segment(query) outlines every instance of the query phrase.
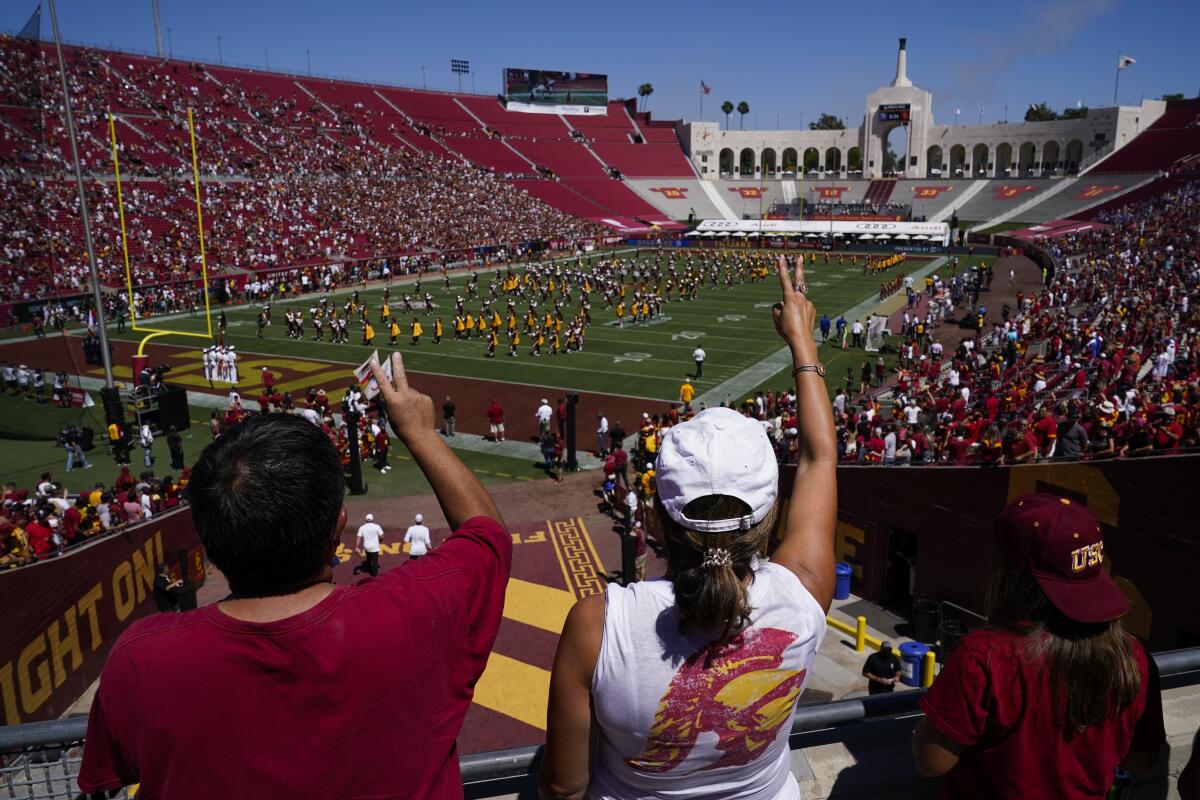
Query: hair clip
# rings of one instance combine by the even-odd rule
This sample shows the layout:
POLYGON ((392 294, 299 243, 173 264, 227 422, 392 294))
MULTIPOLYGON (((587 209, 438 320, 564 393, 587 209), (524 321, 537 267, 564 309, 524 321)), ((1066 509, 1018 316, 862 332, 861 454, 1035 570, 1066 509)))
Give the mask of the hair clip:
POLYGON ((701 564, 701 568, 720 567, 728 567, 732 565, 732 559, 729 551, 723 548, 715 547, 710 547, 706 549, 704 557, 701 564))

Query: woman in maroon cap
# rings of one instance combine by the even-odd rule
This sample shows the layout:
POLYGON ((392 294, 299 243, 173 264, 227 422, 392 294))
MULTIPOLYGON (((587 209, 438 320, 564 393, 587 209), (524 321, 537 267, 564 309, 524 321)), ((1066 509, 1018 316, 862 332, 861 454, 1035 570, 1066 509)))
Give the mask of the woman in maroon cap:
POLYGON ((920 704, 927 715, 916 731, 913 748, 917 767, 925 777, 947 775, 940 796, 948 798, 1098 798, 1106 795, 1118 766, 1135 771, 1150 769, 1165 738, 1156 670, 1139 642, 1122 628, 1120 619, 1130 608, 1124 594, 1102 566, 1104 546, 1100 524, 1083 505, 1051 494, 1031 494, 1018 497, 1004 509, 996 525, 997 560, 987 598, 988 625, 965 636, 920 704))

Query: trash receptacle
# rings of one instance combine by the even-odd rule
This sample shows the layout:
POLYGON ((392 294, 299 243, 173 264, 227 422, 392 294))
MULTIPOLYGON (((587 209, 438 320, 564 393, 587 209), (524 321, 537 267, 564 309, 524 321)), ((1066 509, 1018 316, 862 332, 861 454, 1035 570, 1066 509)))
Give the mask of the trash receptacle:
POLYGON ((921 685, 922 672, 924 657, 928 650, 925 645, 917 642, 905 642, 900 645, 901 675, 901 682, 908 686, 917 687, 921 685))
POLYGON ((952 651, 957 645, 965 634, 964 627, 960 621, 952 619, 941 620, 938 626, 938 637, 939 647, 938 654, 940 663, 945 663, 952 651))
POLYGON ((836 563, 836 578, 834 598, 840 600, 847 599, 850 594, 850 582, 853 570, 850 564, 843 562, 836 563))
POLYGON ((918 598, 913 601, 912 612, 912 639, 931 645, 936 641, 938 624, 940 618, 941 608, 941 602, 927 598, 918 598))

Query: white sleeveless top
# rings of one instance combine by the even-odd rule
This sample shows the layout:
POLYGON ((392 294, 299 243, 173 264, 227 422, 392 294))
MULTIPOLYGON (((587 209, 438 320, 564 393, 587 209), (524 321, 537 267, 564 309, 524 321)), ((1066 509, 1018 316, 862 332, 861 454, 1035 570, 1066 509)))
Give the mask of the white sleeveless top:
POLYGON ((600 735, 587 796, 591 800, 738 798, 742 800, 798 800, 800 790, 790 771, 789 735, 797 701, 825 632, 825 616, 815 599, 789 569, 765 561, 758 563, 748 593, 753 612, 750 625, 726 645, 713 644, 711 635, 679 633, 672 585, 666 578, 635 583, 625 588, 610 583, 607 590, 603 638, 591 686, 600 735))

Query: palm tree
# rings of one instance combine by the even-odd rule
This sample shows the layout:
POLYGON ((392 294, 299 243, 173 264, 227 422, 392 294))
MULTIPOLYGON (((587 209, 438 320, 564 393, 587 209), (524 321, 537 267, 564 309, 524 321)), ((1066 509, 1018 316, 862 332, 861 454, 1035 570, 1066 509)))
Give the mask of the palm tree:
POLYGON ((637 91, 638 95, 642 100, 641 110, 644 112, 648 103, 648 98, 654 91, 652 84, 647 82, 640 85, 637 91))
POLYGON ((721 111, 726 115, 726 128, 729 128, 729 115, 734 111, 735 107, 731 101, 725 100, 720 107, 721 111))
POLYGON ((740 129, 744 129, 744 116, 750 112, 750 105, 744 100, 738 103, 737 109, 736 109, 740 116, 740 129))

